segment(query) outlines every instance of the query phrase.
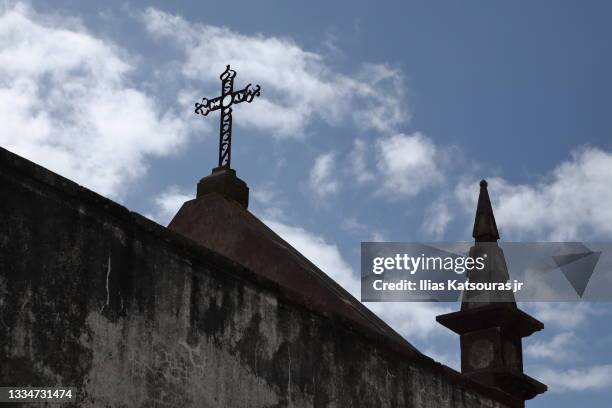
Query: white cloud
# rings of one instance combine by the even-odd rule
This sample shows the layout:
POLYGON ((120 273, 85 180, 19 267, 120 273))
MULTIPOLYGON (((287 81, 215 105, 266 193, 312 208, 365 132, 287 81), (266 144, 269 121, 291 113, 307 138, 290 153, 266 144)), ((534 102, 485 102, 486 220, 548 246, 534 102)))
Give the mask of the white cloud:
POLYGON ((193 193, 182 191, 178 186, 171 186, 157 197, 155 199, 155 211, 151 214, 147 214, 146 216, 154 220, 162 225, 167 225, 178 211, 184 202, 191 200, 195 198, 193 193))
POLYGON ((261 211, 264 215, 259 218, 265 218, 279 220, 284 220, 286 217, 285 208, 288 204, 285 196, 276 188, 272 182, 268 182, 250 189, 250 193, 254 200, 254 204, 258 204, 251 210, 257 212, 261 211))
POLYGON ((337 193, 339 188, 339 184, 337 178, 335 177, 334 154, 332 153, 326 153, 318 156, 315 160, 315 162, 309 177, 309 188, 319 196, 324 196, 337 193))
POLYGON ((442 200, 438 200, 431 204, 426 211, 421 227, 425 234, 432 237, 437 240, 441 239, 445 231, 447 226, 453 218, 453 215, 446 202, 442 200))
POLYGON ((385 241, 384 234, 383 232, 376 230, 369 226, 360 222, 354 217, 347 217, 341 222, 340 227, 341 229, 357 238, 362 241, 385 241))
POLYGON ((597 309, 587 303, 542 303, 525 304, 525 309, 539 320, 540 320, 547 326, 552 326, 566 330, 576 328, 585 322, 589 316, 600 313, 597 309))
POLYGON ((442 352, 431 347, 424 350, 424 354, 437 361, 443 364, 456 370, 457 371, 461 371, 460 362, 460 353, 455 350, 448 351, 442 352))
MULTIPOLYGON (((185 78, 206 83, 211 92, 217 92, 219 85, 219 75, 228 63, 238 72, 236 86, 243 87, 246 81, 262 85, 262 95, 256 102, 240 113, 240 120, 235 122, 239 126, 253 127, 268 131, 277 137, 303 137, 305 129, 315 117, 331 124, 337 124, 349 118, 359 127, 387 132, 408 119, 408 114, 403 106, 402 77, 398 71, 381 64, 362 64, 352 76, 333 71, 321 55, 304 50, 290 39, 257 35, 244 35, 226 28, 189 22, 179 16, 175 16, 153 8, 148 8, 143 15, 143 20, 149 32, 158 37, 171 39, 184 54, 184 59, 181 63, 182 73, 185 78)), ((237 104, 236 110, 243 108, 237 104)))
MULTIPOLYGON (((497 222, 504 239, 518 239, 562 241, 577 239, 592 240, 594 236, 598 238, 612 237, 612 195, 610 184, 612 177, 612 153, 593 147, 585 147, 574 150, 571 159, 556 166, 544 180, 534 185, 521 184, 517 185, 500 178, 489 179, 489 189, 497 222)), ((467 212, 473 213, 477 196, 477 181, 459 184, 455 194, 467 212)))
POLYGON ((573 332, 562 332, 545 341, 537 341, 527 345, 525 349, 525 354, 530 357, 542 359, 546 359, 558 362, 574 358, 575 354, 574 349, 577 343, 577 338, 573 332))
POLYGON ((340 228, 349 233, 353 235, 363 234, 368 231, 368 227, 364 224, 360 223, 355 217, 349 217, 344 219, 340 225, 340 228))
POLYGON ((579 369, 557 370, 549 368, 543 369, 535 373, 536 377, 549 386, 550 391, 554 392, 577 391, 589 391, 606 389, 612 385, 612 364, 598 365, 579 369))
POLYGON ((96 37, 90 33, 75 19, 55 16, 51 18, 37 14, 27 6, 19 3, 4 8, 0 16, 0 143, 3 147, 26 157, 103 194, 116 197, 125 192, 131 182, 146 173, 148 157, 171 154, 186 141, 187 128, 172 112, 160 110, 154 100, 137 88, 130 75, 134 67, 130 56, 111 42, 96 37))
POLYGON ((355 139, 352 150, 347 157, 348 165, 347 167, 351 175, 357 183, 361 184, 369 182, 375 179, 373 172, 368 167, 368 156, 367 158, 368 148, 367 143, 361 139, 355 139))
POLYGON ((271 205, 279 200, 279 194, 277 190, 273 187, 271 183, 267 183, 259 186, 251 190, 251 194, 254 200, 261 204, 265 206, 271 205))
POLYGON ((376 242, 381 242, 388 241, 388 240, 384 234, 383 232, 377 231, 373 231, 369 239, 369 241, 376 242))
POLYGON ((438 184, 444 180, 444 176, 440 164, 443 160, 443 153, 434 144, 431 140, 419 132, 410 135, 398 134, 380 139, 377 144, 378 153, 377 165, 382 183, 380 192, 390 199, 406 196, 413 196, 432 185, 438 184))

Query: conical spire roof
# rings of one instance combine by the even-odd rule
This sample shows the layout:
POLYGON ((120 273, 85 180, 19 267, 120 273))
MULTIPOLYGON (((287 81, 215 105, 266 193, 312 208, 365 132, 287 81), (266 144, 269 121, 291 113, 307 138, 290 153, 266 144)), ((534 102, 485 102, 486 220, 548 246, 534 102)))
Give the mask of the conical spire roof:
MULTIPOLYGON (((484 385, 497 388, 516 398, 519 402, 516 406, 524 407, 524 401, 548 390, 547 386, 523 373, 523 351, 521 339, 543 329, 544 325, 539 321, 517 307, 513 293, 509 291, 481 290, 464 290, 460 311, 440 315, 435 318, 438 322, 461 336, 461 368, 462 374, 484 385)), ((473 237, 476 242, 470 249, 469 256, 474 259, 480 257, 487 258, 484 269, 472 269, 468 276, 469 282, 474 284, 491 282, 504 283, 510 279, 504 254, 497 242, 499 236, 486 183, 483 179, 480 183, 480 189, 473 231, 473 237)))
POLYGON ((474 224, 473 233, 472 235, 476 242, 495 242, 500 239, 487 188, 488 184, 484 178, 480 183, 480 191, 477 206, 474 224))

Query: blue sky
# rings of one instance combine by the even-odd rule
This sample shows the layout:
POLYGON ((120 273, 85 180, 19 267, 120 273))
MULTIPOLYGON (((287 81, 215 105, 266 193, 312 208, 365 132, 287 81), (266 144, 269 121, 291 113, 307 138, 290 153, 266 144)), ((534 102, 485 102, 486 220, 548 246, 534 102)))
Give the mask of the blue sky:
MULTIPOLYGON (((192 114, 194 101, 219 94, 219 76, 228 62, 237 71, 236 88, 251 82, 262 84, 262 98, 235 108, 233 166, 251 188, 251 210, 353 293, 358 293, 359 243, 363 240, 425 241, 438 240, 469 240, 479 179, 486 177, 503 240, 610 240, 612 236, 612 114, 612 56, 610 49, 612 6, 609 2, 482 2, 286 2, 101 2, 56 1, 23 3, 3 2, 0 12, 0 144, 164 224, 195 191, 195 184, 216 165, 218 114, 203 118, 192 114)), ((608 324, 612 310, 607 304, 531 304, 526 308, 546 323, 546 330, 525 341, 526 372, 548 383, 551 391, 528 404, 533 407, 607 406, 612 394, 612 331, 608 324)), ((423 351, 456 368, 459 354, 458 339, 434 322, 434 316, 457 307, 407 303, 370 305, 379 315, 423 351)))

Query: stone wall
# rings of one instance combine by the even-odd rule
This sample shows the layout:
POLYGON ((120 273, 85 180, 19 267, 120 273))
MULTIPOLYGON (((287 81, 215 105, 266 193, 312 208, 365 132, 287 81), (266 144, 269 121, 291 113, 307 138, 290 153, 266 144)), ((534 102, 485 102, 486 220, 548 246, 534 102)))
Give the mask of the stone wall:
POLYGON ((73 386, 79 390, 79 407, 369 407, 508 407, 513 402, 504 394, 475 384, 421 354, 402 348, 339 319, 320 315, 293 301, 291 294, 236 264, 104 198, 16 156, 0 149, 0 386, 73 386))

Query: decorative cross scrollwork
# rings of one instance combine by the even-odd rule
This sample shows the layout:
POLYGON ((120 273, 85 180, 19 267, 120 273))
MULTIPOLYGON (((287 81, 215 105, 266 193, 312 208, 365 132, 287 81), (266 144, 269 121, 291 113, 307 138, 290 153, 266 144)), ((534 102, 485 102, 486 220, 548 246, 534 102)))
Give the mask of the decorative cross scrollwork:
POLYGON ((260 96, 260 86, 249 84, 241 90, 233 92, 233 84, 236 72, 230 69, 230 65, 226 65, 226 69, 221 75, 222 87, 221 96, 212 99, 202 98, 201 103, 195 103, 195 113, 205 116, 212 111, 221 110, 219 154, 219 166, 229 168, 231 160, 232 112, 232 105, 244 102, 251 103, 255 97, 260 96))

